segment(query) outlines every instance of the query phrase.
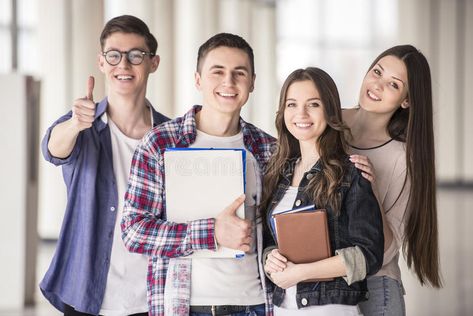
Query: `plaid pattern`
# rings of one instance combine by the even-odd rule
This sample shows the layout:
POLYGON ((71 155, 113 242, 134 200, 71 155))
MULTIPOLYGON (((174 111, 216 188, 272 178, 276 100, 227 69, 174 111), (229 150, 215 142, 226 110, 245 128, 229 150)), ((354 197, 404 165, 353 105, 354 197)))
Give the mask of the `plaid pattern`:
MULTIPOLYGON (((214 219, 204 219, 179 224, 166 221, 164 178, 164 162, 163 153, 166 148, 177 147, 188 147, 195 141, 196 135, 195 114, 200 110, 202 106, 195 106, 183 116, 160 125, 148 133, 137 148, 133 157, 121 226, 125 245, 130 251, 149 255, 148 290, 149 311, 150 315, 164 315, 165 287, 166 289, 166 305, 169 301, 173 306, 165 308, 173 314, 183 315, 188 313, 188 307, 190 291, 190 260, 178 260, 174 258, 187 256, 196 250, 206 249, 213 250, 217 248, 214 239, 214 219), (170 264, 172 269, 168 272, 170 264)), ((246 147, 254 156, 262 173, 271 154, 271 149, 275 142, 274 138, 252 125, 240 119, 240 125, 243 135, 243 140, 246 147)), ((268 316, 272 314, 269 292, 264 283, 265 279, 260 262, 259 272, 263 281, 263 288, 267 294, 266 300, 268 316)), ((258 255, 262 250, 262 230, 257 228, 257 235, 258 255)), ((261 196, 261 179, 258 180, 257 202, 261 196)))

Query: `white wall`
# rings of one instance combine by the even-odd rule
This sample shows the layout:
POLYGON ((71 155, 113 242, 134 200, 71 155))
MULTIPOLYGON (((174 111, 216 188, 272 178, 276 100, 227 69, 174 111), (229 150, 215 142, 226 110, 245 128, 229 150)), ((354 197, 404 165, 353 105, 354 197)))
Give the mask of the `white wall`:
POLYGON ((436 151, 437 175, 439 182, 460 182, 473 183, 473 140, 473 126, 470 122, 473 118, 473 107, 471 103, 473 96, 473 62, 471 56, 473 56, 473 1, 469 0, 436 1, 424 0, 413 1, 407 0, 399 0, 400 6, 400 23, 399 38, 400 42, 412 43, 422 50, 428 59, 431 67, 433 87, 434 115, 436 151))
POLYGON ((37 181, 35 149, 35 141, 31 137, 37 132, 29 129, 28 122, 32 122, 31 126, 36 126, 33 116, 38 104, 33 102, 38 100, 34 94, 37 90, 31 80, 28 84, 26 77, 18 74, 11 74, 7 75, 0 75, 0 87, 2 87, 2 98, 3 104, 0 108, 0 125, 4 131, 10 132, 4 137, 0 137, 0 147, 4 154, 0 156, 0 173, 2 177, 0 184, 3 218, 0 222, 0 247, 2 255, 0 274, 0 309, 17 308, 23 306, 24 302, 32 302, 33 293, 36 286, 35 281, 37 230, 37 181))

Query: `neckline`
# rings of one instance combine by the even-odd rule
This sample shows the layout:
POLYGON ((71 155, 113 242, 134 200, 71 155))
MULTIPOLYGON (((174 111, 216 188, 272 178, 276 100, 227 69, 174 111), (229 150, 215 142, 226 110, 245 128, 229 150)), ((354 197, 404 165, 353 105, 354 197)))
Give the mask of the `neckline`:
POLYGON ((127 142, 131 142, 135 144, 135 147, 141 140, 141 138, 137 139, 130 137, 123 133, 115 123, 115 122, 112 121, 114 120, 108 119, 108 123, 110 130, 111 133, 116 135, 123 140, 124 140, 127 142))
POLYGON ((196 129, 196 132, 197 136, 204 137, 207 139, 208 139, 219 142, 227 142, 238 141, 242 139, 243 139, 243 133, 241 129, 237 134, 230 136, 221 136, 211 135, 202 131, 198 129, 196 129))
POLYGON ((384 143, 381 144, 376 146, 363 148, 361 147, 359 147, 352 145, 349 146, 351 147, 358 150, 370 150, 379 148, 384 146, 388 144, 392 141, 394 140, 394 138, 390 138, 389 140, 384 143))

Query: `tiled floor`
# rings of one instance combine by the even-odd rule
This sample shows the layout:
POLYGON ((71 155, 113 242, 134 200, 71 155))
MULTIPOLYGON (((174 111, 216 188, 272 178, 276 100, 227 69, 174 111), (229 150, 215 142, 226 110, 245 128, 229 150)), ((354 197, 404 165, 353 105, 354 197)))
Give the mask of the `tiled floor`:
MULTIPOLYGON (((444 289, 436 290, 420 286, 413 274, 408 271, 403 260, 401 266, 406 294, 406 301, 407 315, 424 316, 433 316, 456 315, 460 316, 473 315, 473 270, 471 266, 473 258, 473 190, 439 190, 438 194, 439 208, 438 218, 439 222, 440 249, 442 270, 444 281, 444 289)), ((47 303, 38 291, 36 307, 18 311, 0 311, 0 316, 49 316, 62 315, 47 303)), ((38 278, 42 277, 52 255, 54 246, 50 244, 43 244, 39 251, 38 278)))

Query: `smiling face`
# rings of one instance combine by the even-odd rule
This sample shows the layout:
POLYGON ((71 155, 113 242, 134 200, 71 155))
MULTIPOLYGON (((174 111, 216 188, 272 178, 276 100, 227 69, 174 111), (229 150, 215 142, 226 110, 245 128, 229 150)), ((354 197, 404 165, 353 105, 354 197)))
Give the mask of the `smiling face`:
POLYGON ((203 61, 199 71, 195 73, 195 84, 198 90, 202 92, 203 96, 203 103, 209 110, 221 113, 234 114, 238 114, 245 103, 247 102, 249 95, 253 90, 255 77, 252 73, 248 55, 242 49, 220 46, 208 52, 203 61))
MULTIPOLYGON (((130 95, 145 94, 148 77, 150 73, 154 72, 158 68, 159 62, 159 56, 144 56, 143 62, 139 65, 132 65, 123 53, 120 64, 113 66, 107 63, 104 56, 99 55, 99 69, 105 74, 109 89, 108 94, 130 95)), ((106 40, 103 49, 103 53, 112 50, 117 50, 121 52, 129 51, 133 49, 138 49, 145 52, 150 52, 146 44, 144 37, 133 33, 128 33, 114 32, 106 40)))
POLYGON ((367 73, 363 81, 359 98, 359 103, 362 109, 369 112, 384 114, 393 114, 400 106, 406 109, 409 105, 407 97, 408 85, 407 70, 403 61, 391 54, 380 59, 376 65, 367 73))
POLYGON ((289 132, 300 142, 307 142, 316 143, 318 138, 323 133, 327 126, 323 105, 318 89, 311 80, 305 80, 303 81, 296 81, 291 84, 287 90, 284 113, 284 119, 285 125, 289 132))

